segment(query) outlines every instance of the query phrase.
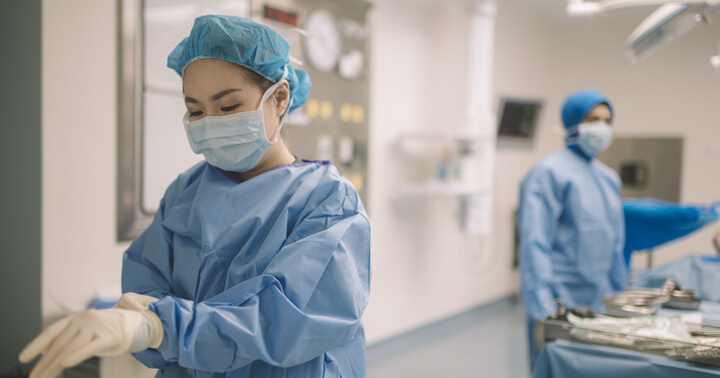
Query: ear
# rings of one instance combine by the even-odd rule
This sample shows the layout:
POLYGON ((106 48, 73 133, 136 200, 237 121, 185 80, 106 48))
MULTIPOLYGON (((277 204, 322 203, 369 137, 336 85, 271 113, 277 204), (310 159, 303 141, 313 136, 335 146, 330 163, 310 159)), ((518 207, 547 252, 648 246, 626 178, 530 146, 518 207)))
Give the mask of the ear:
POLYGON ((289 104, 290 96, 289 89, 289 85, 287 81, 283 80, 282 82, 275 91, 276 109, 278 117, 282 116, 285 112, 286 109, 289 104))

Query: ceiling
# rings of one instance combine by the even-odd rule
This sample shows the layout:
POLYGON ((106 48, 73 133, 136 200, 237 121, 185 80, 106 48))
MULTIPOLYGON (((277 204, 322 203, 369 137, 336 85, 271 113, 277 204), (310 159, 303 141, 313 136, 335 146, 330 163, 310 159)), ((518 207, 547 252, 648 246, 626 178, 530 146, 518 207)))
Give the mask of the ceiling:
MULTIPOLYGON (((577 19, 571 17, 567 15, 566 10, 567 0, 496 0, 499 1, 511 1, 529 10, 540 17, 549 21, 556 22, 570 22, 577 19)), ((641 7, 623 10, 609 13, 602 16, 607 18, 642 17, 649 15, 656 7, 641 7)))
MULTIPOLYGON (((569 18, 565 11, 567 0, 510 0, 526 8, 541 17, 553 21, 565 21, 569 18)), ((499 0, 502 1, 509 1, 507 0, 499 0)))

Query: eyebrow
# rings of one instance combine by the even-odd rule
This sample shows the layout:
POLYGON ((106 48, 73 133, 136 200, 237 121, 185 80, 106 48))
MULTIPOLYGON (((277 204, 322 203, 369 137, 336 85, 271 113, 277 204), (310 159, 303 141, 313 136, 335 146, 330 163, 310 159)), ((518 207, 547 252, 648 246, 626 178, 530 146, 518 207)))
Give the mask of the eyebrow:
MULTIPOLYGON (((231 93, 237 92, 243 90, 239 88, 231 88, 219 92, 213 95, 211 98, 214 102, 225 96, 231 93)), ((196 99, 188 96, 185 97, 185 102, 192 103, 196 103, 200 102, 196 99)))

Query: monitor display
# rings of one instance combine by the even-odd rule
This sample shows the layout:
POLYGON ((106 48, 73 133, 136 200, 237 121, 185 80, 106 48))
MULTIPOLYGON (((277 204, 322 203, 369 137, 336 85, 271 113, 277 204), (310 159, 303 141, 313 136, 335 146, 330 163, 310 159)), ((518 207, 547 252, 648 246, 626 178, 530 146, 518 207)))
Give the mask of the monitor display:
POLYGON ((497 132, 499 137, 508 137, 526 139, 532 139, 534 135, 539 118, 540 111, 542 107, 542 101, 508 99, 504 99, 502 104, 500 117, 497 132))

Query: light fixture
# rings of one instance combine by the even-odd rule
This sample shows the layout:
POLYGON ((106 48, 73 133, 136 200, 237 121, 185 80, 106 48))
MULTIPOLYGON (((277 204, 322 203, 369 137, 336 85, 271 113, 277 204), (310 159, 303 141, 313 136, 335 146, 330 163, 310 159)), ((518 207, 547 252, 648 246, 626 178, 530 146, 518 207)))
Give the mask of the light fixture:
POLYGON ((615 11, 623 10, 633 8, 651 6, 657 6, 674 3, 691 4, 704 4, 712 2, 718 3, 714 0, 708 1, 693 0, 687 1, 657 0, 604 0, 596 1, 574 0, 568 0, 566 10, 569 15, 574 17, 593 16, 615 11))
MULTIPOLYGON (((700 1, 696 0, 684 1, 660 0, 602 0, 598 1, 568 0, 566 11, 570 16, 579 17, 597 16, 608 12, 647 6, 660 6, 645 19, 630 35, 627 40, 625 58, 628 63, 633 63, 650 55, 679 37, 698 25, 709 23, 711 15, 720 10, 720 0, 708 0, 700 1)), ((720 71, 720 55, 711 58, 711 64, 720 71)))
MULTIPOLYGON (((712 66, 716 71, 720 72, 720 54, 719 54, 710 58, 710 62, 712 66)), ((720 52, 720 44, 718 47, 718 51, 720 52)))
POLYGON ((708 24, 711 15, 720 9, 720 4, 711 5, 707 4, 672 3, 661 6, 644 20, 631 34, 627 40, 625 58, 629 63, 633 63, 652 54, 697 26, 703 24, 708 24))

